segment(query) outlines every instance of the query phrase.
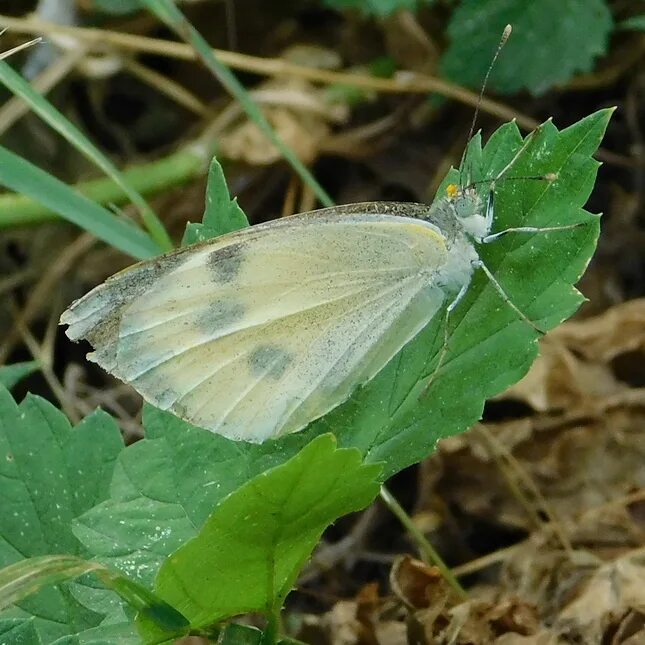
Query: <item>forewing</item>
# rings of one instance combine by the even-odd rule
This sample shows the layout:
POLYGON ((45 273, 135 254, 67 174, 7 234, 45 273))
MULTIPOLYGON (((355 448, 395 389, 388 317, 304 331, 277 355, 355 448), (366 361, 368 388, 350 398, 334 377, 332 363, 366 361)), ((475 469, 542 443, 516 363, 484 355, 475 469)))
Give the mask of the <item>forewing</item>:
POLYGON ((445 263, 446 252, 443 238, 433 226, 415 219, 370 213, 332 214, 322 211, 251 228, 135 266, 111 278, 70 307, 60 321, 69 324, 67 332, 71 339, 87 338, 96 350, 88 357, 137 389, 150 402, 197 425, 231 438, 258 441, 300 429, 346 399, 357 385, 371 378, 425 325, 441 305, 443 293, 432 281, 434 271, 445 263))

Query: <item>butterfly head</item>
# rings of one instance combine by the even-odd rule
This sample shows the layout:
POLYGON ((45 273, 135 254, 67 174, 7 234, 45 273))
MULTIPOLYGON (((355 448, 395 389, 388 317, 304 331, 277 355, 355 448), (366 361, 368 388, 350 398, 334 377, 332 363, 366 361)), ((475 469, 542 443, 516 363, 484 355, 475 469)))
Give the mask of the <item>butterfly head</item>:
POLYGON ((485 209, 483 202, 481 198, 474 187, 461 187, 456 184, 449 184, 446 189, 447 198, 451 204, 455 216, 465 231, 471 236, 477 239, 481 239, 489 233, 490 224, 489 219, 482 213, 485 209))

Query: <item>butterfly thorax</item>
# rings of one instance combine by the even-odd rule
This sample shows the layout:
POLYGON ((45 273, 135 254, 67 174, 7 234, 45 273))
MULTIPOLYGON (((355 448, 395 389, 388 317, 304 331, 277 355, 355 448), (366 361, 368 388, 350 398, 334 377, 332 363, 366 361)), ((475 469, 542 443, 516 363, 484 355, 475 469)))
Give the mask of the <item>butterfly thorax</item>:
POLYGON ((453 185, 449 185, 445 196, 435 202, 429 210, 425 219, 439 228, 443 234, 448 252, 448 261, 437 273, 436 279, 438 284, 450 292, 456 292, 469 282, 476 264, 479 259, 476 244, 489 233, 489 225, 485 216, 481 214, 483 209, 482 201, 474 188, 459 188, 453 185))

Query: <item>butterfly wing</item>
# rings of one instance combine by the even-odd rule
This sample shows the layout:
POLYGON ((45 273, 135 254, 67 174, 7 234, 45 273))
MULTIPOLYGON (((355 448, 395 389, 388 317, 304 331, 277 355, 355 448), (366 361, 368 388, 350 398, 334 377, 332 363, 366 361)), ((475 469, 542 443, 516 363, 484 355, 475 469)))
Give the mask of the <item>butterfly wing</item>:
POLYGON ((447 262, 445 242, 437 228, 425 221, 386 214, 353 210, 327 209, 256 226, 140 264, 114 276, 75 303, 61 317, 71 339, 87 338, 96 350, 87 357, 136 388, 150 402, 204 428, 231 438, 256 442, 299 430, 349 397, 355 387, 373 377, 431 319, 443 302, 443 292, 433 281, 436 271, 447 262))

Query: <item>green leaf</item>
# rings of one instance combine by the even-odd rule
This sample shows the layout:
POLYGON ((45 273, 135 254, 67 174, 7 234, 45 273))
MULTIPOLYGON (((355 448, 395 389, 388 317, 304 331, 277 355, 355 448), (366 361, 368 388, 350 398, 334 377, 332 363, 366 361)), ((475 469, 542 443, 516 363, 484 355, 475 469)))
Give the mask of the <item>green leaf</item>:
POLYGON ((385 17, 397 11, 407 10, 408 11, 415 11, 424 6, 429 5, 435 0, 324 0, 325 5, 337 10, 352 9, 358 10, 366 15, 372 15, 380 17, 385 17))
MULTIPOLYGON (((29 557, 53 554, 83 555, 82 547, 71 532, 71 520, 108 496, 108 488, 115 460, 123 445, 120 433, 114 421, 105 413, 97 412, 72 429, 63 414, 47 402, 37 397, 29 396, 18 406, 4 388, 0 388, 0 545, 0 568, 29 557)), ((66 583, 42 591, 0 614, 0 619, 30 620, 43 642, 49 643, 58 638, 99 626, 104 616, 75 596, 74 590, 66 583)))
POLYGON ((209 170, 206 194, 206 205, 202 223, 188 223, 182 242, 182 246, 187 246, 213 238, 226 233, 236 231, 249 225, 248 219, 235 198, 231 199, 223 170, 217 159, 213 158, 209 170))
POLYGON ((41 640, 35 625, 30 619, 0 619, 0 642, 4 645, 41 645, 43 641, 41 640))
POLYGON ((138 259, 143 259, 157 255, 162 250, 146 233, 127 220, 114 216, 111 212, 78 193, 59 180, 19 156, 0 146, 0 183, 14 191, 30 197, 74 224, 86 230, 100 239, 120 250, 138 259))
POLYGON ((444 76, 452 81, 476 88, 481 85, 505 26, 511 23, 513 32, 495 64, 490 76, 489 87, 503 93, 513 93, 525 89, 536 95, 542 94, 555 85, 566 83, 577 73, 591 71, 596 58, 606 52, 612 27, 612 18, 605 0, 543 0, 539 2, 527 2, 523 0, 463 0, 453 13, 448 28, 451 44, 442 59, 441 69, 444 76))
POLYGON ((39 365, 38 361, 26 361, 4 366, 0 366, 0 385, 7 389, 11 389, 21 380, 39 369, 39 365))
POLYGON ((111 487, 111 498, 89 510, 75 521, 74 534, 100 560, 123 571, 146 585, 151 586, 158 570, 168 556, 197 534, 218 502, 258 474, 283 463, 296 454, 309 440, 301 434, 292 435, 279 443, 247 444, 232 441, 187 424, 171 414, 146 405, 143 418, 146 438, 128 447, 119 457, 111 487))
POLYGON ((332 435, 324 435, 314 440, 289 461, 252 479, 219 504, 196 537, 183 546, 164 562, 155 582, 156 593, 179 610, 196 626, 213 623, 224 618, 252 611, 271 613, 280 609, 298 574, 326 527, 338 517, 366 506, 378 492, 379 467, 362 465, 359 451, 336 448, 332 435))

